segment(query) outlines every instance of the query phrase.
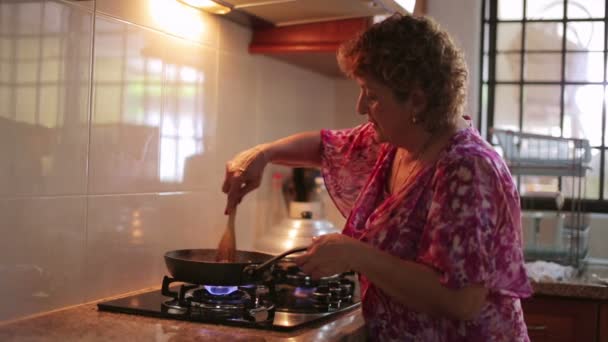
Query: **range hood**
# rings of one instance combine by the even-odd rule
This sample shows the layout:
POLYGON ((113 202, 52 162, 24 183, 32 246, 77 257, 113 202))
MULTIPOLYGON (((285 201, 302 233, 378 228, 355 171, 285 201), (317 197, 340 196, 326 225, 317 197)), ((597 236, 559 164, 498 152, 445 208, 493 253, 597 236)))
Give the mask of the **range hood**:
POLYGON ((405 13, 423 14, 426 0, 212 0, 232 9, 225 17, 229 19, 251 27, 253 31, 252 40, 249 46, 249 52, 253 54, 262 54, 331 77, 344 77, 338 67, 335 54, 340 44, 370 26, 374 17, 389 15, 396 12, 405 13))
MULTIPOLYGON (((256 18, 272 26, 278 27, 301 24, 336 20, 384 15, 396 12, 404 13, 406 11, 412 12, 415 0, 213 0, 232 9, 233 14, 227 17, 243 17, 243 15, 256 18)), ((254 20, 254 26, 259 23, 254 20)))

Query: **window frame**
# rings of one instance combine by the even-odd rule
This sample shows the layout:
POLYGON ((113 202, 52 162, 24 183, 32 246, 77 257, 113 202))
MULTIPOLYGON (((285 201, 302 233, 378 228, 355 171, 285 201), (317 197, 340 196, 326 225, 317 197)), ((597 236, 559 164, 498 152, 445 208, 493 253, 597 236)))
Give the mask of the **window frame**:
MULTIPOLYGON (((522 0, 522 19, 498 19, 498 2, 511 0, 482 0, 481 9, 481 27, 479 55, 480 65, 478 83, 479 96, 478 101, 478 129, 487 140, 491 142, 489 133, 495 119, 496 85, 514 85, 519 87, 518 120, 519 132, 524 128, 524 88, 528 85, 556 85, 560 86, 559 112, 560 128, 562 137, 564 132, 565 100, 565 90, 568 85, 600 85, 604 87, 601 115, 601 145, 591 145, 592 150, 599 151, 599 198, 595 199, 582 198, 583 211, 589 212, 608 213, 608 196, 604 196, 606 175, 606 155, 608 148, 606 141, 606 106, 608 87, 607 73, 608 37, 608 0, 605 0, 604 17, 584 18, 567 18, 567 12, 569 0, 563 0, 563 13, 561 19, 533 19, 527 18, 527 2, 533 0, 522 0), (567 37, 566 30, 569 22, 604 22, 604 45, 602 51, 603 55, 604 73, 602 81, 566 81, 565 74, 566 65, 565 61, 567 53, 573 51, 566 48, 567 37), (530 23, 561 23, 563 31, 560 51, 552 51, 561 54, 561 76, 559 81, 530 81, 525 79, 525 55, 528 50, 525 45, 526 39, 526 26, 530 23), (496 60, 497 52, 497 28, 500 23, 520 23, 522 28, 521 39, 519 67, 519 79, 514 81, 497 81, 496 76, 496 60), (487 75, 483 73, 487 70, 487 75)), ((555 210, 555 204, 553 200, 523 195, 522 200, 522 209, 529 210, 555 210)), ((563 209, 568 210, 576 205, 577 201, 566 198, 563 209)), ((561 176, 558 180, 558 188, 563 191, 561 176)), ((517 175, 518 190, 522 183, 517 175)))

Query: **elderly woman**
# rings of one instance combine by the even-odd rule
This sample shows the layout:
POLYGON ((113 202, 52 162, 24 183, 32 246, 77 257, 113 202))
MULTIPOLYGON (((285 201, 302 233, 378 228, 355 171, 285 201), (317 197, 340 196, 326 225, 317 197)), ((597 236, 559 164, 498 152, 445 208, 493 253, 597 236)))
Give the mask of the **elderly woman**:
POLYGON ((259 185, 265 165, 270 162, 285 165, 320 166, 331 197, 347 221, 342 233, 319 237, 297 261, 303 271, 316 278, 353 270, 360 275, 362 305, 370 339, 408 341, 528 341, 520 300, 532 293, 523 265, 519 198, 511 176, 503 160, 472 126, 470 120, 462 112, 467 72, 462 56, 446 32, 430 19, 398 15, 393 15, 342 46, 338 55, 340 67, 361 86, 356 110, 369 119, 366 123, 351 129, 301 133, 244 151, 228 162, 223 191, 228 194, 227 214, 233 210, 245 194, 259 185))

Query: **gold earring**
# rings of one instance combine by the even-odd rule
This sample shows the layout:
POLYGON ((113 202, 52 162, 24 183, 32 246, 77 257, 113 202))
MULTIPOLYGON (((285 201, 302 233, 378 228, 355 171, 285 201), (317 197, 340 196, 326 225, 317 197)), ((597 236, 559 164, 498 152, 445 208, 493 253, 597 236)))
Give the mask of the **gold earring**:
POLYGON ((412 124, 418 124, 419 120, 417 116, 415 115, 413 115, 411 120, 412 124))

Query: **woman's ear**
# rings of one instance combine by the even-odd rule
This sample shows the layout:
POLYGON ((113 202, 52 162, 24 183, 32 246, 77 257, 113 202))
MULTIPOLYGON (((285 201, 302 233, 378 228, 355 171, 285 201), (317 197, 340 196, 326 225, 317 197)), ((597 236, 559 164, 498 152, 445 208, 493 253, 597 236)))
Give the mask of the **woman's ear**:
POLYGON ((410 105, 414 113, 422 113, 426 110, 427 106, 427 97, 425 93, 419 88, 416 87, 411 91, 409 99, 410 105))

